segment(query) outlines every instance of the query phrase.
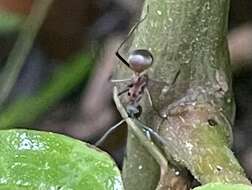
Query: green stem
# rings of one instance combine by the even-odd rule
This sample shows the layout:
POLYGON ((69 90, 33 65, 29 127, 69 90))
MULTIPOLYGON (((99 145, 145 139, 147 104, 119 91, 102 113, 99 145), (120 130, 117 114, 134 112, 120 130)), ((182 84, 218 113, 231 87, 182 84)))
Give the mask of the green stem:
POLYGON ((53 0, 36 0, 33 4, 31 12, 25 22, 21 29, 20 33, 16 42, 7 60, 7 63, 2 71, 0 83, 0 105, 1 107, 8 97, 16 81, 20 71, 22 67, 25 62, 25 60, 31 49, 35 38, 46 16, 51 4, 52 4, 53 0))
MULTIPOLYGON (((229 148, 232 141, 232 133, 231 128, 234 118, 234 100, 232 94, 231 68, 229 62, 229 57, 226 39, 229 7, 229 0, 146 0, 143 9, 145 13, 147 4, 150 8, 148 18, 139 25, 138 30, 134 32, 134 38, 129 50, 140 49, 147 49, 152 52, 155 62, 149 70, 149 76, 156 81, 149 81, 149 90, 152 97, 154 108, 149 106, 148 102, 142 103, 143 113, 140 120, 155 129, 166 142, 163 149, 169 162, 176 163, 177 168, 187 168, 193 176, 203 184, 213 182, 250 184, 238 162, 229 148), (171 154, 173 159, 169 159, 171 154)), ((158 171, 157 163, 149 157, 147 151, 140 147, 138 142, 128 138, 127 151, 127 159, 125 159, 123 175, 125 180, 126 188, 132 190, 137 186, 141 189, 151 190, 157 181, 158 171), (143 171, 135 171, 135 161, 149 168, 143 171)), ((118 79, 130 75, 130 70, 118 65, 118 79)), ((182 189, 186 186, 178 188, 174 185, 170 189, 182 189)), ((129 138, 132 132, 129 131, 129 138)), ((178 175, 183 175, 183 171, 178 175)))

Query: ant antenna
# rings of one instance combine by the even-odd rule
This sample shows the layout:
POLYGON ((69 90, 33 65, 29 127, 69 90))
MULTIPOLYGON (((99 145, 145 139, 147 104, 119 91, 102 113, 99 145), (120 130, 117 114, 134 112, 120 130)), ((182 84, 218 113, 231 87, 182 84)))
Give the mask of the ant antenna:
POLYGON ((123 123, 127 120, 126 119, 122 119, 122 120, 113 126, 108 130, 106 132, 95 144, 95 146, 100 146, 109 135, 111 133, 118 127, 123 123))
POLYGON ((145 16, 134 25, 130 31, 127 36, 122 42, 118 48, 116 52, 116 56, 127 66, 130 67, 129 63, 127 62, 125 58, 124 58, 120 55, 119 51, 121 48, 125 43, 131 36, 136 29, 139 25, 141 23, 145 20, 149 12, 149 5, 147 5, 147 8, 145 16))

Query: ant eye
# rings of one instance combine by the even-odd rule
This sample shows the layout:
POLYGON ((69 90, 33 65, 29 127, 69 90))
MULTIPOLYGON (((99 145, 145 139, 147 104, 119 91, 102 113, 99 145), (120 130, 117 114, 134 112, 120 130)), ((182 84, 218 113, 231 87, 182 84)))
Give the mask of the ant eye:
POLYGON ((139 118, 142 112, 142 107, 139 105, 137 106, 138 112, 137 114, 136 112, 134 116, 137 118, 139 118))
POLYGON ((153 57, 151 53, 148 50, 144 49, 137 49, 139 50, 134 50, 129 56, 128 61, 130 66, 135 72, 140 73, 142 72, 151 66, 153 62, 153 57))

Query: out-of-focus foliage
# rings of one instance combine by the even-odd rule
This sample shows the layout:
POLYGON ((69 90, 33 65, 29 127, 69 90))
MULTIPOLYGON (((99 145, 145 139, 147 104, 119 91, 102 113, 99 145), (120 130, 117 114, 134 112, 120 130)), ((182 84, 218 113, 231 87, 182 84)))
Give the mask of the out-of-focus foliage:
POLYGON ((25 130, 2 130, 0 134, 0 189, 9 190, 33 189, 40 190, 54 189, 67 190, 73 189, 78 190, 123 190, 120 173, 115 164, 112 160, 106 153, 99 151, 85 143, 62 135, 37 131, 25 130))
POLYGON ((22 23, 23 23, 25 16, 20 14, 17 14, 15 13, 2 10, 0 10, 0 33, 3 32, 8 32, 18 30, 22 23))
POLYGON ((215 183, 208 183, 210 184, 206 184, 206 185, 195 188, 192 190, 252 190, 252 187, 247 185, 241 184, 231 184, 215 183))
POLYGON ((18 127, 23 127, 28 126, 42 114, 49 110, 53 105, 58 102, 75 88, 86 78, 87 78, 91 69, 91 61, 89 57, 81 54, 73 58, 52 76, 51 80, 43 87, 41 89, 35 96, 31 97, 22 98, 13 103, 5 109, 4 109, 0 115, 0 129, 4 129, 18 127))

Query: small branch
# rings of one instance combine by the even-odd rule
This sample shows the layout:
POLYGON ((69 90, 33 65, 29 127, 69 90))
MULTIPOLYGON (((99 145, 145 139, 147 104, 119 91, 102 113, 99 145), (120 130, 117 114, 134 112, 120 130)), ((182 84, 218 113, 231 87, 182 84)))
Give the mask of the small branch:
POLYGON ((0 108, 8 97, 16 81, 20 71, 22 67, 25 62, 25 60, 31 49, 35 38, 46 16, 51 4, 52 4, 53 0, 36 0, 33 4, 31 12, 25 22, 21 29, 20 33, 16 42, 7 60, 7 62, 1 73, 0 88, 0 108))
MULTIPOLYGON (((118 91, 116 87, 114 87, 113 93, 113 97, 117 108, 121 115, 124 119, 128 125, 128 126, 133 133, 139 140, 141 145, 147 150, 160 166, 160 179, 156 189, 158 190, 167 189, 167 187, 165 183, 165 178, 167 177, 168 165, 167 161, 159 149, 151 140, 147 138, 143 131, 144 128, 146 128, 145 126, 135 119, 133 119, 129 118, 127 113, 120 101, 118 95, 118 91)), ((140 164, 138 168, 142 167, 140 164)))

